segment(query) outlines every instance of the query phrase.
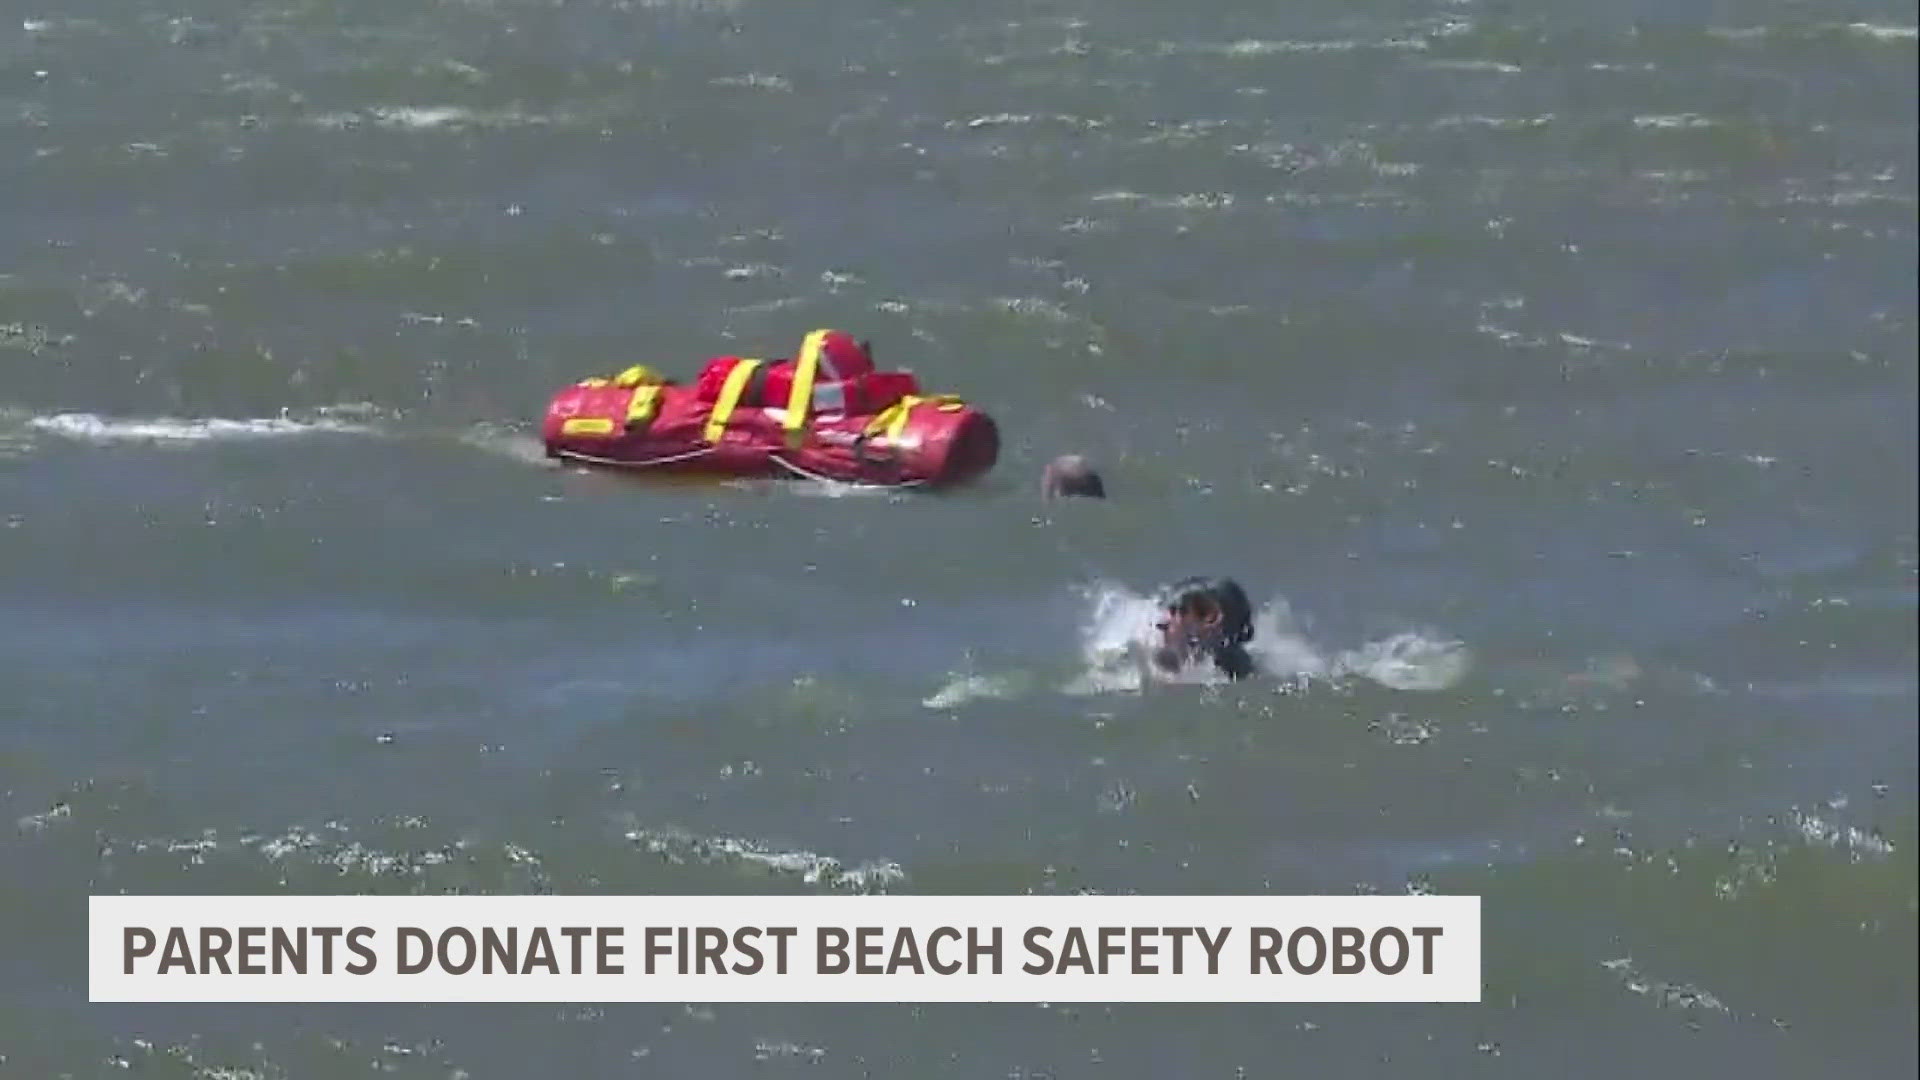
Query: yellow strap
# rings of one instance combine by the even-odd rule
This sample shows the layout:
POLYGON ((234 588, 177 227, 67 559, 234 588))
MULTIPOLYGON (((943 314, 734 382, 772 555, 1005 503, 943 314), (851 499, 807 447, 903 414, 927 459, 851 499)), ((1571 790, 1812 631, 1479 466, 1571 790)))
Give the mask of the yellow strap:
POLYGON ((814 385, 825 338, 830 331, 822 329, 810 332, 805 338, 797 360, 783 423, 789 447, 797 448, 804 437, 805 425, 811 409, 814 385))
POLYGON ((649 368, 643 365, 636 365, 621 372, 612 378, 612 385, 621 388, 635 387, 660 382, 660 378, 649 368))
POLYGON ((604 417, 573 417, 563 421, 560 433, 564 436, 580 435, 585 436, 608 436, 614 433, 613 421, 604 417))
POLYGON ((636 387, 628 404, 626 422, 629 429, 649 422, 656 413, 662 386, 657 383, 648 383, 636 387))
POLYGON ((929 396, 906 395, 871 420, 863 431, 867 437, 884 434, 890 442, 897 442, 902 433, 912 409, 920 405, 936 405, 943 411, 956 411, 965 407, 963 400, 954 395, 944 394, 929 396))
POLYGON ((727 375, 704 432, 707 442, 716 443, 720 440, 746 386, 761 361, 743 359, 736 363, 727 375))

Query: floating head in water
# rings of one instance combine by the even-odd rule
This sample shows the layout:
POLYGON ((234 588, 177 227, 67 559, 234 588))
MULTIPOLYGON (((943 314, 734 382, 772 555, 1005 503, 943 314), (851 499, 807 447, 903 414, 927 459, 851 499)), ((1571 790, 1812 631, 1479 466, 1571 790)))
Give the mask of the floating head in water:
POLYGON ((1102 476, 1085 459, 1077 455, 1064 455, 1050 462, 1043 473, 1042 494, 1048 498, 1081 497, 1101 499, 1106 498, 1102 476))
POLYGON ((1194 577, 1175 583, 1162 594, 1160 619, 1156 626, 1162 636, 1153 658, 1165 670, 1177 670, 1203 658, 1210 658, 1218 669, 1235 680, 1252 674, 1253 664, 1244 646, 1254 637, 1252 607, 1243 589, 1233 579, 1194 577))

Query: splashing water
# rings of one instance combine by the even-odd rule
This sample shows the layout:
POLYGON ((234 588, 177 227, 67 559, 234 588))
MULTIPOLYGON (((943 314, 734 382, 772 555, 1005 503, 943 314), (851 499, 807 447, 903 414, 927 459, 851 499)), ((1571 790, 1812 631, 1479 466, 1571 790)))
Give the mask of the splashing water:
MULTIPOLYGON (((1311 640, 1299 626, 1287 601, 1278 596, 1256 611, 1254 639, 1247 645, 1261 675, 1274 680, 1338 680, 1357 676, 1397 690, 1434 691, 1454 686, 1467 671, 1469 656, 1462 642, 1408 630, 1343 651, 1327 651, 1311 640)), ((1170 674, 1153 668, 1147 659, 1156 640, 1158 611, 1153 598, 1114 584, 1099 584, 1090 591, 1092 610, 1082 630, 1082 649, 1086 670, 1067 692, 1092 693, 1139 690, 1148 680, 1185 683, 1216 683, 1225 679, 1210 663, 1202 662, 1170 674)))
MULTIPOLYGON (((1154 599, 1116 584, 1100 583, 1090 589, 1091 612, 1081 631, 1082 657, 1087 669, 1065 691, 1082 694, 1139 690, 1149 682, 1208 684, 1226 681, 1210 662, 1198 662, 1171 673, 1155 667, 1149 658, 1157 642, 1159 611, 1154 599)), ((1255 637, 1247 646, 1261 674, 1273 677, 1328 677, 1334 666, 1296 627, 1288 604, 1279 598, 1255 612, 1255 637)))
POLYGON ((1436 639, 1417 632, 1404 632, 1337 654, 1327 674, 1336 678, 1348 675, 1363 677, 1388 688, 1407 691, 1440 691, 1457 684, 1469 667, 1469 656, 1463 643, 1454 640, 1436 639))
POLYGON ((561 463, 548 456, 544 445, 537 436, 526 432, 513 425, 494 422, 475 423, 460 435, 460 441, 467 446, 537 468, 557 468, 561 463))
MULTIPOLYGON (((1432 692, 1455 686, 1470 667, 1470 655, 1463 642, 1410 629, 1346 650, 1324 650, 1300 628, 1286 599, 1277 597, 1255 612, 1255 637, 1247 644, 1261 677, 1276 681, 1340 681, 1357 677, 1394 690, 1432 692)), ((1150 683, 1208 685, 1226 682, 1226 676, 1205 660, 1170 673, 1153 666, 1150 657, 1157 640, 1158 607, 1154 599, 1114 583, 1097 583, 1085 590, 1090 610, 1080 629, 1081 671, 1058 689, 1073 696, 1138 692, 1150 683)), ((951 709, 977 699, 1005 699, 1022 694, 1033 683, 1013 675, 960 674, 922 703, 929 708, 951 709)))
POLYGON ((305 418, 289 416, 238 419, 220 418, 117 418, 88 413, 64 413, 30 418, 26 426, 40 432, 92 443, 134 442, 179 444, 325 434, 366 434, 375 430, 366 423, 320 414, 305 418))

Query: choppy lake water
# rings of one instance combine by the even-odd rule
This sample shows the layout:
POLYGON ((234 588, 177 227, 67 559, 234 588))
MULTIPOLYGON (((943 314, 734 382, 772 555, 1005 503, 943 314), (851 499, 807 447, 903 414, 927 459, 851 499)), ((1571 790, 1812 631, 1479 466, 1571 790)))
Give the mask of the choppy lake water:
POLYGON ((8 1, 0 34, 0 642, 0 1076, 410 1076, 1911 1076, 1916 1068, 1915 9, 1891 2, 1488 3, 1481 0, 883 3, 876 0, 8 1), (1479 1006, 89 1007, 80 899, 91 892, 316 892, 1465 892, 1486 897, 1486 1000, 1479 1006), (951 496, 895 498, 800 487, 653 487, 545 467, 528 435, 553 387, 640 361, 687 375, 714 352, 775 353, 815 325, 841 326, 998 417, 1007 445, 990 479, 951 496), (1194 573, 1231 573, 1263 601, 1260 680, 1139 690, 1102 657, 1158 584, 1194 573), (1040 464, 1068 450, 1098 458, 1114 497, 1102 504, 1038 502, 1040 464))

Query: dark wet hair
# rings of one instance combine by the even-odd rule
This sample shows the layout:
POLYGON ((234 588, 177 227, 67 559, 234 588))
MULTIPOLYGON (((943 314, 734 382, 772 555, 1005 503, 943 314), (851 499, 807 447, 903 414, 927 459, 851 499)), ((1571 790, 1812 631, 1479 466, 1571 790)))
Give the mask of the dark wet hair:
POLYGON ((1230 577, 1191 577, 1176 583, 1166 590, 1163 607, 1189 614, 1218 613, 1222 631, 1228 644, 1238 646, 1252 640, 1254 634, 1251 605, 1243 588, 1230 577))
POLYGON ((1085 459, 1074 454, 1057 458, 1047 466, 1043 475, 1042 490, 1045 497, 1081 497, 1104 499, 1106 494, 1102 477, 1085 459))
POLYGON ((1207 647, 1207 651, 1216 668, 1232 680, 1244 680, 1255 672, 1255 663, 1244 645, 1254 637, 1251 605, 1243 589, 1230 578, 1195 577, 1182 580, 1169 587, 1163 595, 1162 606, 1166 611, 1218 624, 1222 638, 1207 647))

